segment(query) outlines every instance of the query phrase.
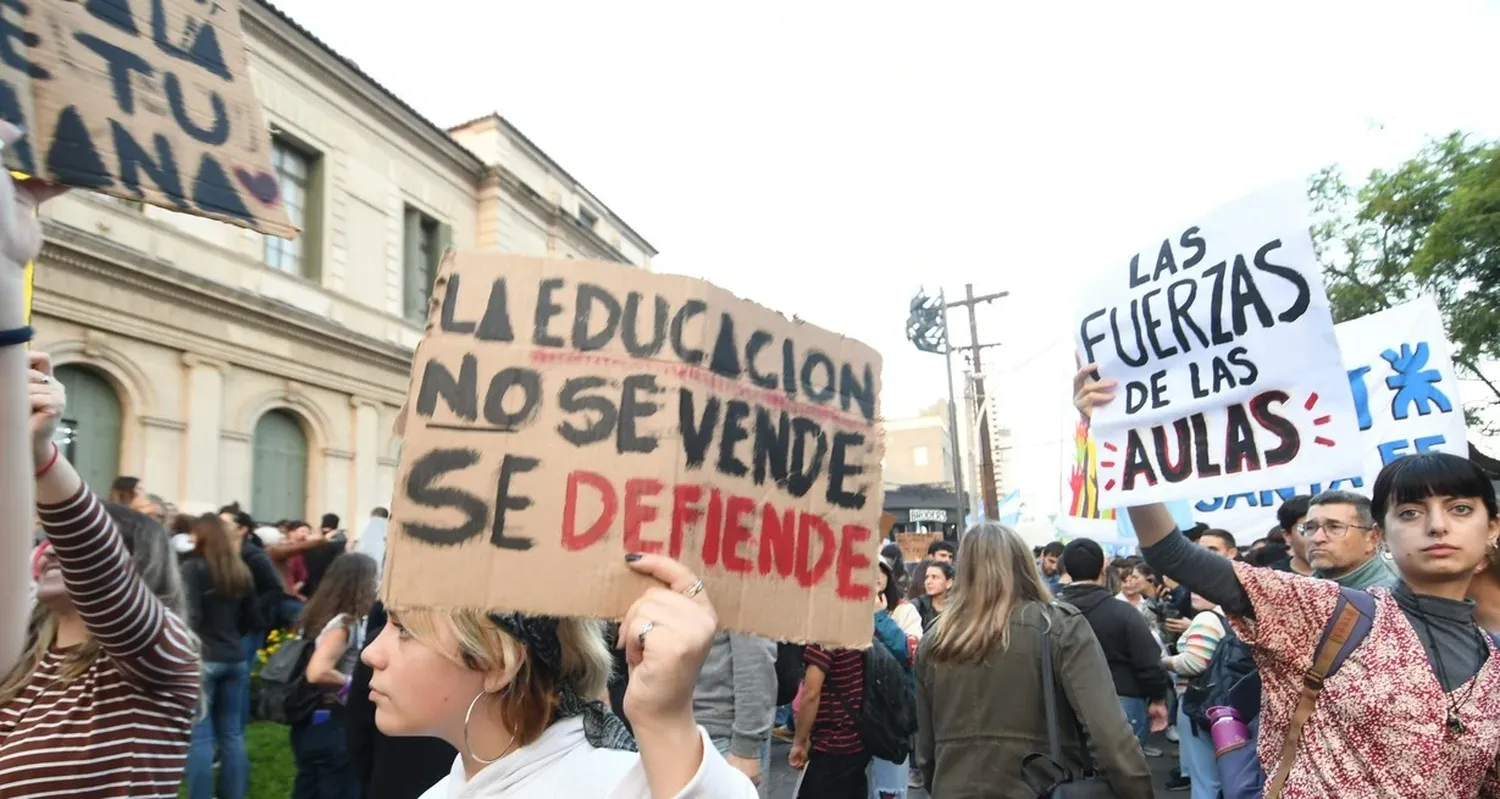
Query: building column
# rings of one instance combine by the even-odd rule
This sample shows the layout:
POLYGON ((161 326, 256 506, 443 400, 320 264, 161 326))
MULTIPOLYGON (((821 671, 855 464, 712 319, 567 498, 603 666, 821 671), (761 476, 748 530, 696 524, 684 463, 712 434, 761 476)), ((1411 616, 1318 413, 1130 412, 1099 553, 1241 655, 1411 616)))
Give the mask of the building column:
POLYGON ((351 538, 358 535, 356 511, 351 501, 350 484, 355 453, 345 450, 327 447, 322 450, 323 461, 322 506, 313 515, 314 519, 327 511, 340 515, 341 525, 351 538))
POLYGON ((181 360, 185 368, 185 441, 178 451, 183 470, 179 483, 182 487, 180 506, 196 510, 217 508, 225 502, 220 476, 220 464, 225 459, 221 447, 221 430, 223 426, 223 393, 226 364, 191 353, 183 353, 181 360))
POLYGON ((380 497, 378 478, 379 442, 379 407, 373 400, 355 396, 351 400, 354 417, 354 462, 352 471, 351 490, 354 501, 354 515, 350 521, 352 535, 362 534, 370 510, 377 506, 384 506, 389 501, 380 497))
POLYGON ((166 501, 182 505, 182 500, 175 487, 180 486, 184 466, 180 456, 184 424, 177 420, 144 415, 140 420, 142 424, 144 457, 139 476, 146 491, 159 495, 166 501))
POLYGON ((220 429, 218 453, 219 462, 217 499, 212 501, 210 511, 236 501, 247 508, 252 500, 253 438, 251 434, 227 429, 220 429))

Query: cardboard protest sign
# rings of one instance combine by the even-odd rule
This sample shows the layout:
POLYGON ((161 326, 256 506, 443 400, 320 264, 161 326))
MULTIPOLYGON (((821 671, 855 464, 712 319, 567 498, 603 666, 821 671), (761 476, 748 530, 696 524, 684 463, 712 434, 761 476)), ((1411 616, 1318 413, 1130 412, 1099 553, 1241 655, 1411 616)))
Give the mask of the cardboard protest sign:
POLYGON ((1228 530, 1249 541, 1264 536, 1277 522, 1275 511, 1281 503, 1299 494, 1315 494, 1323 490, 1350 490, 1367 494, 1382 466, 1406 454, 1436 450, 1468 457, 1466 424, 1459 395, 1459 386, 1439 310, 1433 297, 1424 298, 1341 324, 1335 328, 1361 431, 1362 463, 1358 470, 1325 472, 1315 480, 1264 490, 1231 494, 1198 500, 1194 506, 1195 517, 1213 527, 1228 530))
POLYGON ((416 351, 387 545, 384 594, 391 607, 477 607, 556 615, 620 617, 648 584, 622 562, 626 552, 659 552, 677 558, 704 579, 724 627, 778 639, 863 647, 870 642, 883 493, 879 421, 880 357, 871 347, 783 316, 699 280, 606 264, 491 254, 449 253, 441 267, 426 335, 416 351))
POLYGON ((23 127, 27 135, 6 153, 6 165, 31 175, 68 185, 224 221, 271 235, 290 237, 297 234, 283 207, 278 178, 271 166, 270 138, 251 82, 240 22, 239 0, 27 0, 4 3, 4 17, 0 19, 0 117, 23 127))
POLYGON ((1085 362, 1098 362, 1101 376, 1118 380, 1117 400, 1095 411, 1092 432, 1099 449, 1099 505, 1104 508, 1255 490, 1357 469, 1361 453, 1352 397, 1342 372, 1331 316, 1310 241, 1305 199, 1301 186, 1288 184, 1249 196, 1152 240, 1088 285, 1078 319, 1077 346, 1085 362))
POLYGON ((896 534, 895 538, 902 551, 903 560, 910 562, 921 561, 927 557, 928 549, 933 542, 944 540, 941 533, 904 532, 896 534))

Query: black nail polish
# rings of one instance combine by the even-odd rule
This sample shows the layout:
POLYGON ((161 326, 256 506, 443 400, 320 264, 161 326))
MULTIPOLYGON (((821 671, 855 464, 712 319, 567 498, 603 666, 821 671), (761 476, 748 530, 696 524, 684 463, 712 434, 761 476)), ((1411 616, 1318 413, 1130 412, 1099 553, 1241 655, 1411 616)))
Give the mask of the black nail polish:
POLYGON ((625 562, 635 562, 640 560, 643 556, 641 553, 629 553, 625 555, 625 562))

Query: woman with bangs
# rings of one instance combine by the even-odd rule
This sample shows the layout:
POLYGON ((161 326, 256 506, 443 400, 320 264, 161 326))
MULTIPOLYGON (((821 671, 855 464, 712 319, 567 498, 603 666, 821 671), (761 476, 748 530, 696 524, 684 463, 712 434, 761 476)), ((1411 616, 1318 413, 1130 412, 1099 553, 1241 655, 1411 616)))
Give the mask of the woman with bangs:
POLYGON ((732 768, 693 719, 691 695, 718 622, 701 583, 684 566, 663 557, 631 554, 626 559, 631 569, 659 580, 630 609, 620 627, 631 675, 623 704, 635 735, 597 699, 605 693, 613 662, 600 622, 578 618, 558 618, 469 610, 441 611, 392 608, 380 635, 366 647, 361 658, 371 667, 370 690, 378 728, 387 735, 429 735, 449 742, 458 752, 449 775, 423 794, 423 798, 590 799, 754 799, 758 792, 747 776, 732 768))
MULTIPOLYGON (((1450 453, 1410 454, 1383 467, 1372 487, 1372 513, 1401 578, 1395 589, 1370 588, 1376 609, 1369 633, 1323 686, 1310 715, 1295 713, 1323 631, 1340 603, 1340 587, 1334 582, 1232 562, 1193 545, 1177 529, 1168 510, 1159 503, 1129 509, 1145 557, 1154 568, 1222 607, 1236 633, 1251 647, 1263 683, 1258 754, 1268 780, 1267 795, 1289 799, 1332 796, 1450 797, 1500 797, 1500 669, 1492 640, 1474 621, 1474 604, 1466 598, 1473 577, 1495 550, 1500 523, 1494 486, 1470 461, 1450 453), (1303 724, 1288 758, 1282 753, 1295 722, 1303 724)), ((1091 363, 1075 376, 1075 404, 1085 415, 1113 398, 1114 381, 1097 380, 1091 363)))

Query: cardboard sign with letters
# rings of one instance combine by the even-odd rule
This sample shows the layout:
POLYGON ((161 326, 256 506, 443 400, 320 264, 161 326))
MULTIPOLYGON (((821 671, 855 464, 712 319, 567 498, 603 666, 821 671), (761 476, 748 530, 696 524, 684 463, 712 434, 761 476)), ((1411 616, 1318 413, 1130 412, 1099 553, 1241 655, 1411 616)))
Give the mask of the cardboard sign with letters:
POLYGON ((870 643, 883 490, 879 417, 880 357, 872 348, 737 298, 703 281, 602 263, 449 252, 440 270, 426 334, 415 354, 382 588, 390 607, 469 607, 606 618, 621 617, 649 582, 628 570, 622 557, 631 551, 672 555, 703 578, 725 628, 780 639, 859 647, 870 643))
POLYGON ((240 22, 240 0, 8 0, 0 5, 0 117, 23 127, 25 137, 6 151, 6 164, 13 169, 63 184, 227 222, 267 234, 291 238, 298 232, 286 214, 271 157, 270 137, 252 84, 240 22))

